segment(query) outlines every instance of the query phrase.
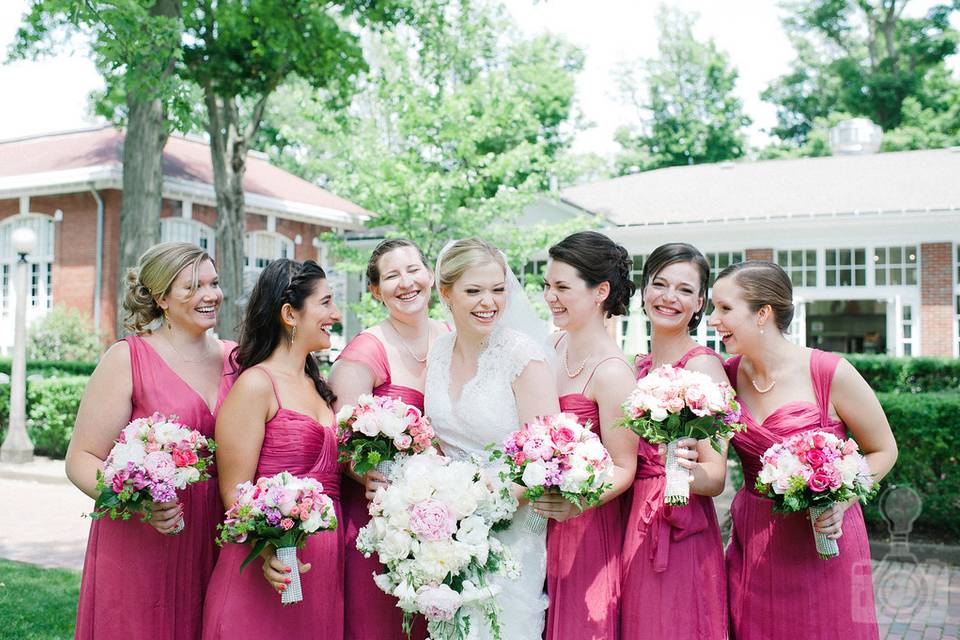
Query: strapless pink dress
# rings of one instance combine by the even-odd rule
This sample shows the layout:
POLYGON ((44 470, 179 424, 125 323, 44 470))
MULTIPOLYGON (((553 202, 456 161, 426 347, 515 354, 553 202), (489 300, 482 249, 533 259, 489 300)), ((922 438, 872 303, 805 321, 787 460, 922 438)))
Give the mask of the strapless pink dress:
MULTIPOLYGON (((745 403, 741 402, 748 430, 737 434, 732 441, 743 465, 744 485, 732 503, 733 531, 726 555, 732 635, 738 640, 792 640, 798 638, 815 638, 819 640, 874 640, 879 636, 875 609, 869 545, 862 512, 859 503, 844 513, 843 534, 838 541, 840 556, 822 561, 817 554, 810 524, 804 513, 778 514, 771 512, 771 501, 756 494, 753 488, 761 466, 760 457, 771 446, 796 433, 811 430, 825 430, 845 439, 846 426, 828 415, 831 383, 840 357, 814 349, 810 359, 810 372, 817 404, 801 401, 787 403, 773 412, 761 423, 756 422, 745 403)), ((735 356, 727 364, 728 376, 735 387, 740 358, 735 356)))
MULTIPOLYGON (((348 477, 343 477, 342 500, 344 513, 345 545, 345 637, 351 640, 408 640, 402 629, 403 611, 397 607, 397 599, 382 592, 373 581, 373 574, 382 572, 384 568, 373 555, 368 559, 355 548, 358 531, 369 522, 368 504, 363 486, 348 477)), ((424 403, 423 393, 417 389, 392 384, 387 354, 381 341, 367 331, 354 337, 341 353, 338 358, 362 363, 370 369, 375 378, 385 381, 373 390, 374 396, 388 396, 398 399, 423 411, 424 403)), ((426 628, 421 617, 414 624, 411 636, 412 640, 421 640, 427 637, 426 628)))
MULTIPOLYGON (((224 515, 214 470, 212 479, 191 485, 177 494, 184 511, 185 528, 179 535, 162 535, 136 517, 124 522, 102 519, 91 522, 80 590, 75 637, 79 639, 106 638, 147 638, 161 640, 195 640, 200 637, 205 592, 219 552, 215 544, 216 526, 224 515)), ((228 358, 236 343, 223 342, 224 359, 217 404, 212 412, 195 390, 176 374, 146 340, 138 336, 125 337, 130 352, 132 375, 132 419, 149 416, 156 412, 178 416, 182 423, 210 437, 214 435, 215 415, 236 377, 228 358)))
MULTIPOLYGON (((628 496, 629 514, 626 519, 622 557, 622 581, 621 638, 638 639, 716 640, 726 638, 727 630, 726 594, 722 540, 712 498, 691 493, 689 504, 683 507, 664 506, 665 471, 655 445, 640 439, 636 480, 628 496)), ((695 347, 675 363, 674 367, 684 367, 689 360, 700 355, 720 356, 707 347, 695 347)), ((638 361, 638 378, 646 376, 652 366, 652 357, 646 356, 638 361)))
MULTIPOLYGON (((266 638, 321 638, 325 640, 344 640, 343 607, 344 535, 342 525, 335 530, 320 532, 307 537, 304 547, 298 551, 299 561, 312 564, 311 571, 301 575, 303 602, 283 606, 279 595, 263 577, 261 560, 255 559, 241 572, 239 568, 251 549, 249 544, 227 544, 222 549, 207 590, 203 626, 203 640, 260 640, 266 638)), ((321 424, 309 416, 283 408, 277 394, 279 409, 266 425, 255 477, 272 476, 284 470, 298 477, 311 477, 322 483, 325 492, 334 502, 338 520, 342 522, 339 493, 340 487, 340 469, 337 459, 337 440, 334 426, 321 424)))

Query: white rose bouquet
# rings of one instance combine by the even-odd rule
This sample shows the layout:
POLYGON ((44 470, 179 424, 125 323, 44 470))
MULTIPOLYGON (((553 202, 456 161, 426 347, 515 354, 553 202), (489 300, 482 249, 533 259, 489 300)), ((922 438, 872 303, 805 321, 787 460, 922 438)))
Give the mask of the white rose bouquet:
POLYGON ((481 612, 494 638, 499 638, 498 610, 494 599, 499 588, 488 580, 495 573, 515 578, 519 575, 517 565, 509 558, 508 551, 490 532, 508 525, 517 503, 500 477, 489 477, 475 461, 456 461, 431 452, 396 459, 390 474, 391 485, 378 490, 369 507, 372 520, 358 533, 357 548, 367 556, 375 552, 387 570, 373 579, 381 590, 398 598, 398 605, 404 612, 403 628, 409 634, 414 614, 426 616, 429 635, 433 640, 464 640, 469 636, 471 627, 481 622, 473 619, 472 612, 481 612))

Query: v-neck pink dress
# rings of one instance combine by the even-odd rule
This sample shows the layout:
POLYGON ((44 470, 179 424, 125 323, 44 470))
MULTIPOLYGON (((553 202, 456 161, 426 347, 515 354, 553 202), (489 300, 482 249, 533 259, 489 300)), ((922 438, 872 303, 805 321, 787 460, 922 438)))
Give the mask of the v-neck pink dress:
MULTIPOLYGON (((616 640, 619 636, 620 580, 620 555, 623 533, 620 496, 564 522, 548 521, 547 544, 547 590, 549 598, 545 639, 550 640, 616 640)), ((599 406, 581 392, 560 396, 559 403, 562 411, 575 414, 584 426, 589 421, 594 432, 600 436, 599 406)), ((589 384, 592 372, 583 389, 589 384)))
MULTIPOLYGON (((397 607, 397 599, 382 592, 373 581, 373 573, 381 573, 384 569, 374 555, 367 559, 355 548, 358 531, 370 521, 364 487, 350 478, 344 478, 342 489, 346 542, 345 557, 345 637, 351 640, 408 640, 402 629, 402 610, 397 607)), ((388 359, 384 344, 370 332, 362 332, 353 338, 340 354, 339 359, 361 363, 368 367, 375 379, 384 381, 371 392, 376 396, 390 396, 423 410, 424 397, 422 392, 414 388, 392 384, 388 359)), ((420 640, 427 637, 424 620, 418 616, 411 633, 412 640, 420 640)))
MULTIPOLYGON (((641 438, 635 482, 629 494, 629 514, 626 520, 622 558, 622 581, 621 638, 628 639, 720 640, 727 637, 727 616, 723 548, 716 512, 712 498, 691 493, 688 505, 681 507, 663 505, 665 471, 656 447, 641 438)), ((720 356, 708 347, 698 346, 689 351, 672 366, 683 368, 691 358, 702 355, 720 356)), ((652 367, 652 357, 648 355, 638 361, 638 378, 646 376, 652 367)))
MULTIPOLYGON (((254 559, 241 573, 240 566, 250 551, 250 544, 226 544, 222 549, 207 591, 204 611, 203 640, 259 640, 271 638, 343 640, 343 558, 344 538, 342 525, 335 530, 319 532, 309 536, 297 554, 300 562, 312 564, 311 570, 301 576, 302 602, 284 606, 279 595, 264 578, 261 560, 254 559)), ((255 367, 270 377, 279 407, 277 413, 266 423, 255 478, 270 476, 286 471, 297 477, 310 477, 322 483, 324 492, 332 499, 339 523, 342 517, 339 497, 340 477, 335 426, 321 424, 311 417, 283 407, 274 379, 264 367, 255 367)))
MULTIPOLYGON (((771 446, 797 433, 812 430, 825 430, 845 439, 846 425, 829 415, 831 383, 840 359, 837 355, 813 350, 810 359, 810 371, 816 402, 796 401, 781 406, 760 423, 755 420, 746 404, 740 401, 748 430, 735 435, 732 441, 743 465, 744 485, 732 503, 733 531, 726 555, 732 635, 737 640, 772 640, 802 638, 822 640, 872 640, 878 638, 869 546, 862 511, 858 503, 844 513, 843 534, 838 541, 840 557, 821 561, 816 550, 810 523, 805 513, 779 514, 771 512, 772 501, 755 493, 754 485, 761 466, 760 457, 771 446)), ((736 385, 740 357, 733 357, 726 365, 731 384, 736 385)))
MULTIPOLYGON (((216 526, 224 516, 214 467, 213 478, 189 486, 177 494, 184 511, 185 529, 179 535, 163 535, 137 517, 126 521, 96 520, 91 525, 82 578, 77 615, 76 638, 147 638, 159 640, 195 640, 201 636, 202 610, 206 589, 217 558, 216 526)), ((172 370, 148 342, 138 336, 128 336, 125 340, 129 348, 132 373, 132 420, 156 413, 178 416, 182 423, 210 437, 214 436, 215 414, 237 376, 228 358, 236 344, 222 341, 224 357, 217 403, 212 413, 202 397, 172 370)))

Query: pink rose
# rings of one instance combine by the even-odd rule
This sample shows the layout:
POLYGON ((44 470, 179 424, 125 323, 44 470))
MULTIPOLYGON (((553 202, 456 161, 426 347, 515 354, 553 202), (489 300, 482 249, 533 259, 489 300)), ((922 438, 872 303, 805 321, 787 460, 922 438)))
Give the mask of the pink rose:
POLYGON ((823 434, 819 433, 815 433, 812 437, 812 442, 814 447, 820 449, 824 448, 826 443, 826 439, 823 434))
POLYGON ((127 475, 125 471, 118 471, 113 477, 111 481, 111 488, 114 493, 118 494, 122 492, 124 487, 124 483, 127 475))
POLYGON ((198 462, 198 457, 194 451, 189 449, 175 449, 171 453, 175 465, 177 468, 191 466, 198 462))
POLYGON ((280 526, 285 530, 291 529, 294 525, 294 521, 290 517, 284 518, 280 521, 280 526))
POLYGON ((444 503, 434 499, 427 499, 417 503, 410 508, 410 528, 413 533, 426 540, 436 541, 450 539, 456 530, 456 520, 444 503))
POLYGON ((410 435, 402 434, 394 440, 395 447, 399 450, 405 450, 410 448, 413 443, 413 439, 410 435))
POLYGON ((852 439, 847 439, 843 446, 842 453, 845 456, 850 455, 855 452, 859 450, 858 444, 852 439))
POLYGON ((823 470, 819 470, 811 475, 807 482, 809 488, 813 491, 819 493, 827 490, 830 485, 830 476, 823 470))
POLYGON ((698 386, 694 385, 687 388, 685 393, 686 403, 693 413, 698 416, 703 416, 710 413, 707 401, 707 396, 704 390, 698 386))
POLYGON ((523 446, 523 451, 527 458, 533 460, 549 460, 553 455, 553 446, 549 439, 543 436, 535 435, 528 438, 523 446))
POLYGON ((823 466, 826 461, 826 456, 821 449, 809 449, 804 455, 804 459, 809 465, 815 469, 818 469, 823 466))
POLYGON ((569 453, 572 449, 576 441, 576 437, 573 430, 568 427, 555 427, 551 429, 551 437, 559 451, 563 453, 569 453))

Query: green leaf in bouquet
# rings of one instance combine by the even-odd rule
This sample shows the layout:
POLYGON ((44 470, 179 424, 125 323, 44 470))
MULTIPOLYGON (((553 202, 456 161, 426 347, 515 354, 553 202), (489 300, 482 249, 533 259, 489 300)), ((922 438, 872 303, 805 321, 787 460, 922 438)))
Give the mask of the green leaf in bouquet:
POLYGON ((715 432, 714 425, 715 421, 715 417, 711 415, 696 417, 687 421, 685 425, 688 436, 698 439, 703 439, 712 436, 715 432))
POLYGON ((264 538, 259 538, 254 543, 250 553, 247 556, 240 566, 240 572, 242 573, 246 566, 262 553, 268 543, 268 540, 264 538))

